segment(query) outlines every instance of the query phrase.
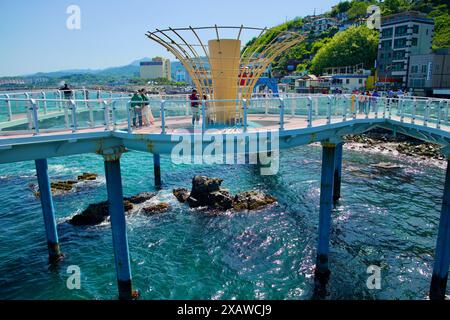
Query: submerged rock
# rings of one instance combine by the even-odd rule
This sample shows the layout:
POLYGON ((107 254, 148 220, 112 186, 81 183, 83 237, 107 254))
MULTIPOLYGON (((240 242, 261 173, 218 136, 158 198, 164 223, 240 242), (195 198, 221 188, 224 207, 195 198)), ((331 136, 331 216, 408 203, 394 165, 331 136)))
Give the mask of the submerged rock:
POLYGON ((370 166, 378 169, 387 170, 392 170, 401 169, 402 167, 402 166, 391 163, 383 162, 376 164, 371 164, 370 166))
MULTIPOLYGON (((104 201, 96 204, 91 204, 80 214, 76 215, 69 220, 69 223, 75 226, 91 226, 100 224, 106 221, 109 216, 109 212, 108 201, 104 201)), ((124 206, 125 212, 130 212, 133 208, 133 204, 130 202, 124 199, 124 206)))
POLYGON ((192 191, 190 192, 186 189, 174 189, 173 193, 180 203, 186 203, 192 208, 198 208, 202 207, 216 211, 226 211, 231 209, 240 210, 254 210, 274 203, 277 201, 275 198, 260 191, 250 191, 241 193, 234 196, 226 189, 221 188, 222 179, 216 178, 211 178, 203 176, 197 176, 193 178, 192 185, 192 191))
POLYGON ((184 188, 180 188, 176 189, 173 189, 173 194, 177 199, 180 203, 186 203, 190 195, 190 193, 188 189, 184 188))
POLYGON ((255 190, 253 191, 249 191, 237 194, 234 199, 233 204, 233 208, 236 210, 255 210, 268 205, 275 203, 277 199, 260 191, 255 190))
POLYGON ((77 177, 78 181, 92 181, 97 179, 98 178, 98 174, 92 173, 83 173, 83 174, 77 177))
MULTIPOLYGON (((76 181, 74 180, 61 181, 51 182, 51 190, 53 196, 59 196, 64 195, 71 192, 75 190, 78 183, 85 181, 93 181, 97 179, 98 175, 94 173, 83 173, 82 175, 78 176, 76 181)), ((30 187, 34 192, 35 197, 39 198, 40 194, 38 186, 34 184, 31 184, 30 187)))
POLYGON ((153 204, 152 205, 142 208, 143 212, 147 215, 152 215, 169 211, 171 207, 170 206, 168 203, 162 202, 163 203, 153 204))
POLYGON ((125 198, 124 199, 132 204, 138 205, 136 204, 141 204, 151 199, 157 195, 154 193, 144 192, 142 193, 138 193, 140 194, 131 197, 125 198))

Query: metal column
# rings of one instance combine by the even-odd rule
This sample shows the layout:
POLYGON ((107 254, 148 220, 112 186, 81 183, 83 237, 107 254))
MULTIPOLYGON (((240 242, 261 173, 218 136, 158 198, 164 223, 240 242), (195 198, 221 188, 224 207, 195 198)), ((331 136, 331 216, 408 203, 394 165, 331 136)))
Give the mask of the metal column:
POLYGON ((447 168, 442 207, 441 211, 438 235, 435 254, 435 259, 430 290, 430 300, 441 300, 445 299, 446 290, 448 275, 450 260, 450 158, 447 161, 447 168))
POLYGON ((155 187, 158 188, 162 186, 161 175, 160 154, 153 154, 154 170, 155 187))
POLYGON ((333 201, 335 205, 338 202, 341 197, 341 188, 342 166, 342 161, 343 143, 338 143, 337 145, 336 143, 335 158, 334 180, 333 197, 333 201))
POLYGON ((39 188, 41 202, 44 220, 49 254, 49 258, 50 262, 55 262, 59 260, 62 256, 60 249, 57 231, 56 222, 52 197, 50 180, 48 174, 48 165, 46 159, 41 159, 39 160, 35 160, 35 163, 39 188))
POLYGON ((331 143, 323 143, 322 167, 321 180, 320 202, 319 223, 319 232, 317 252, 315 276, 321 283, 327 283, 330 273, 328 263, 329 248, 331 225, 331 218, 333 195, 334 178, 336 158, 336 145, 331 143))
POLYGON ((108 197, 109 209, 111 224, 115 262, 118 283, 119 295, 119 299, 125 300, 129 300, 133 298, 132 282, 126 224, 125 214, 123 202, 123 196, 120 166, 120 155, 116 155, 111 157, 105 157, 105 171, 108 197))

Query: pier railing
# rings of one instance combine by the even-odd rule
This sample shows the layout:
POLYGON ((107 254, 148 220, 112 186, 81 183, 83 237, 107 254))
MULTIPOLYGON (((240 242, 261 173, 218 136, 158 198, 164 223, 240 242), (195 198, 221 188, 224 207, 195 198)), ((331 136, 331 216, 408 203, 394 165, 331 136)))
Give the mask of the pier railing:
MULTIPOLYGON (((223 123, 225 117, 227 121, 223 127, 245 131, 249 128, 264 127, 277 128, 283 131, 288 123, 294 123, 300 128, 359 119, 392 119, 409 123, 438 128, 449 124, 449 114, 450 100, 442 99, 411 97, 408 96, 393 98, 346 94, 328 95, 276 94, 277 95, 255 94, 251 99, 221 100, 200 100, 197 106, 192 104, 187 95, 149 95, 148 108, 155 122, 150 125, 151 133, 166 133, 168 129, 177 130, 183 129, 190 130, 194 129, 204 131, 213 128, 221 128, 216 123, 223 123)), ((132 106, 130 93, 95 92, 82 90, 74 92, 71 99, 65 99, 59 91, 0 94, 0 135, 39 134, 62 131, 76 132, 82 130, 118 130, 130 132, 140 129, 133 125, 139 125, 139 115, 132 106)))

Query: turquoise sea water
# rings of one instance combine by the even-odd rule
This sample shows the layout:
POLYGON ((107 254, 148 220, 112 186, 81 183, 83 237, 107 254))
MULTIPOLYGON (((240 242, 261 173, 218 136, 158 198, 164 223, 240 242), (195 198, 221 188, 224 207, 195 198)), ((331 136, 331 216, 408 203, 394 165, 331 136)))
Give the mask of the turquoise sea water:
MULTIPOLYGON (((321 155, 321 147, 307 146, 282 152, 280 173, 276 176, 261 177, 255 166, 174 166, 167 157, 162 157, 163 190, 159 191, 158 199, 172 203, 171 212, 151 217, 135 214, 127 218, 134 287, 140 290, 142 299, 310 299, 313 291, 313 272, 317 234, 321 155), (170 193, 173 187, 189 187, 195 174, 223 177, 225 187, 235 192, 256 188, 269 192, 278 198, 280 204, 260 211, 212 217, 189 209, 177 203, 170 193)), ((410 161, 392 156, 345 150, 341 203, 333 214, 330 262, 332 271, 329 299, 424 299, 428 293, 443 189, 444 171, 442 166, 410 161), (368 291, 366 268, 371 265, 382 266, 382 289, 377 291, 368 291), (382 161, 389 161, 403 165, 399 171, 382 172, 369 166, 382 161)), ((101 175, 99 183, 87 184, 72 194, 54 199, 61 247, 66 256, 57 269, 48 267, 45 235, 40 203, 32 194, 28 184, 36 183, 33 161, 0 166, 0 299, 113 299, 117 297, 116 280, 110 228, 108 224, 86 228, 73 227, 65 221, 91 204, 107 199, 102 159, 94 154, 48 160, 52 180, 72 179, 81 172, 95 172, 101 175), (67 268, 70 264, 81 267, 81 290, 67 290, 67 268)), ((154 190, 152 159, 151 154, 131 152, 124 155, 122 161, 122 175, 125 195, 154 190)))

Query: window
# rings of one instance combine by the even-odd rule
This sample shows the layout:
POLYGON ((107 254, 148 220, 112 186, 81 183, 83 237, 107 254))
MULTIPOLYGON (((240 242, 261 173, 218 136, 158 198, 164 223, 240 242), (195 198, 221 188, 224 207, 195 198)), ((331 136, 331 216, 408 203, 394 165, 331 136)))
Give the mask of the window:
POLYGON ((380 56, 381 59, 385 58, 384 57, 384 53, 381 53, 380 56))
POLYGON ((418 73, 418 66, 417 65, 413 65, 411 68, 411 73, 418 73))
POLYGON ((393 29, 391 28, 386 28, 388 29, 383 29, 382 32, 382 38, 385 38, 392 37, 393 31, 393 29))
POLYGON ((395 71, 403 71, 404 69, 404 64, 405 66, 404 62, 396 62, 398 63, 394 63, 392 66, 392 70, 395 71))
POLYGON ((382 49, 390 49, 392 45, 392 41, 390 40, 384 40, 386 41, 382 41, 381 46, 382 49))
POLYGON ((406 38, 401 38, 403 39, 395 39, 394 44, 394 48, 402 48, 406 47, 406 38))
POLYGON ((359 79, 359 84, 363 84, 363 79, 359 79))
POLYGON ((346 79, 346 84, 350 84, 350 79, 346 79))
POLYGON ((419 32, 419 25, 413 25, 413 32, 414 34, 418 34, 419 32))
POLYGON ((411 46, 412 45, 413 46, 417 46, 418 42, 418 38, 412 38, 411 46))
POLYGON ((427 73, 427 65, 422 65, 421 72, 423 73, 427 73))
POLYGON ((406 35, 407 33, 407 26, 400 26, 395 29, 395 35, 398 36, 406 35))
POLYGON ((394 51, 393 58, 393 59, 400 60, 398 59, 403 59, 405 58, 405 54, 406 54, 405 50, 400 50, 398 51, 394 51))

